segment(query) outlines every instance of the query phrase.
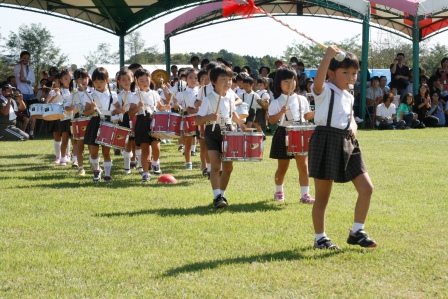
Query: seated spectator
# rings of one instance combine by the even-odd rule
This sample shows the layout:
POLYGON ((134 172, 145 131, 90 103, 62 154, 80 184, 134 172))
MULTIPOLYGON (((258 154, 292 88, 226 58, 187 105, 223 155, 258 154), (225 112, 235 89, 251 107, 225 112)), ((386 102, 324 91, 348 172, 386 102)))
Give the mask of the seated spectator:
POLYGON ((12 86, 12 87, 17 88, 17 85, 15 76, 8 76, 6 81, 8 81, 6 82, 12 86))
POLYGON ((383 92, 383 94, 387 94, 385 93, 391 90, 390 89, 387 85, 387 77, 383 75, 379 77, 380 81, 379 88, 380 86, 380 88, 383 92))
POLYGON ((438 119, 434 116, 427 114, 431 107, 431 100, 429 88, 427 84, 422 84, 419 89, 419 93, 414 97, 414 101, 413 110, 418 115, 418 119, 421 123, 419 127, 424 128, 425 126, 434 127, 438 126, 438 119))
POLYGON ((398 92, 397 88, 393 87, 395 88, 391 88, 390 91, 394 96, 394 99, 392 103, 398 108, 400 104, 400 96, 396 93, 398 92))
POLYGON ((19 110, 20 104, 20 102, 15 100, 21 94, 19 90, 15 88, 14 93, 14 95, 18 96, 10 103, 12 103, 14 107, 14 111, 16 115, 16 121, 20 122, 22 124, 22 128, 18 128, 25 132, 27 128, 29 123, 31 123, 29 137, 29 139, 34 139, 34 130, 36 123, 36 118, 31 118, 28 116, 27 109, 19 110))
POLYGON ((405 121, 406 125, 406 129, 411 129, 416 128, 420 125, 420 121, 418 120, 418 116, 417 114, 412 112, 413 110, 414 98, 412 94, 410 93, 405 93, 401 98, 401 103, 398 109, 397 114, 397 122, 403 120, 405 121))
POLYGON ((394 99, 394 95, 389 92, 384 95, 382 99, 383 103, 379 104, 376 110, 376 125, 379 130, 383 130, 403 129, 406 127, 406 123, 403 120, 399 121, 396 120, 396 106, 392 103, 394 99))
POLYGON ((48 81, 45 77, 44 79, 41 79, 40 82, 39 86, 36 86, 35 89, 35 99, 36 99, 41 103, 45 102, 46 97, 47 97, 50 90, 50 88, 46 86, 46 85, 48 81))
POLYGON ((24 141, 29 139, 29 135, 24 132, 15 126, 16 124, 16 116, 12 102, 15 101, 13 98, 17 99, 18 105, 18 109, 23 110, 27 108, 23 100, 23 96, 24 95, 20 94, 16 97, 13 92, 14 88, 10 84, 6 84, 2 86, 2 93, 0 97, 0 141, 24 141))
MULTIPOLYGON (((367 110, 370 116, 375 118, 375 108, 382 100, 383 96, 383 92, 379 86, 379 78, 378 76, 374 76, 371 80, 371 85, 366 91, 366 104, 367 110)), ((369 126, 373 126, 373 121, 369 126)))
MULTIPOLYGON (((442 98, 438 99, 444 104, 442 105, 446 105, 445 96, 447 96, 448 94, 448 90, 447 92, 443 91, 443 85, 442 85, 440 77, 437 75, 432 75, 429 79, 427 85, 429 86, 429 90, 430 94, 431 95, 436 92, 440 94, 442 98)), ((423 84, 423 83, 424 82, 420 83, 423 84)))
POLYGON ((431 108, 428 113, 428 114, 433 116, 437 118, 438 120, 438 126, 445 126, 446 122, 445 112, 444 105, 443 105, 440 100, 439 102, 440 94, 436 92, 432 94, 431 99, 431 108))

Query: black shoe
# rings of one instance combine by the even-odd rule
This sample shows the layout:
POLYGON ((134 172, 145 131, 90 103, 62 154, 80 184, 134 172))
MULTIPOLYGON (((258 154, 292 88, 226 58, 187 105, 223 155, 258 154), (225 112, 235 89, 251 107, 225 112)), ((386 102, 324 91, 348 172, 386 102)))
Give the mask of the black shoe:
POLYGON ((222 171, 219 172, 219 177, 221 177, 222 173, 222 171))
POLYGON ((137 162, 136 164, 135 160, 133 163, 131 160, 130 165, 130 169, 136 169, 137 162))
POLYGON ((162 172, 159 165, 152 165, 153 173, 156 175, 160 175, 162 172))
POLYGON ((196 156, 196 151, 191 151, 191 156, 196 156))
POLYGON ((266 135, 263 134, 263 141, 267 140, 266 139, 266 135))
POLYGON ((228 206, 227 200, 221 195, 219 195, 213 200, 213 204, 215 208, 220 209, 218 208, 223 208, 228 206))
POLYGON ((109 176, 105 176, 104 178, 104 182, 112 182, 112 178, 109 176))
POLYGON ((119 149, 114 149, 114 154, 117 156, 121 155, 121 150, 119 149))
POLYGON ((377 245, 375 241, 369 238, 367 234, 364 230, 361 229, 354 233, 351 230, 347 241, 347 243, 351 245, 358 245, 362 247, 376 247, 377 245))
POLYGON ((207 172, 207 175, 209 181, 210 179, 210 172, 207 172))
POLYGON ((32 140, 36 139, 35 138, 34 135, 29 135, 29 139, 32 140))
POLYGON ((208 173, 207 168, 204 168, 202 171, 202 175, 205 176, 207 176, 208 173))
POLYGON ((314 248, 322 249, 339 250, 340 250, 340 247, 332 243, 330 239, 327 237, 323 237, 318 240, 315 240, 314 243, 314 248))

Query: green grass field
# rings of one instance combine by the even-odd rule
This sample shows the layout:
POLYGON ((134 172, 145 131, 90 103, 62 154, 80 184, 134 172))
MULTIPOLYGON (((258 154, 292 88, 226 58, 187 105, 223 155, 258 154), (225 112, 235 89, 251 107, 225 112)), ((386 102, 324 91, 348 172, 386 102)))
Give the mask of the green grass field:
MULTIPOLYGON (((0 252, 0 298, 448 298, 448 158, 448 128, 396 131, 359 131, 358 137, 375 189, 366 228, 370 236, 378 242, 376 250, 349 246, 346 241, 352 222, 356 193, 351 183, 334 185, 331 199, 327 212, 327 235, 343 249, 339 252, 316 250, 312 247, 314 235, 311 219, 311 206, 299 203, 298 171, 291 165, 285 181, 286 205, 272 201, 274 191, 273 178, 277 161, 269 159, 270 136, 265 145, 265 159, 261 162, 237 162, 226 195, 230 205, 227 209, 217 211, 212 206, 212 194, 209 181, 200 174, 199 156, 194 157, 194 172, 185 171, 183 156, 177 152, 177 144, 162 145, 161 165, 163 172, 172 174, 179 182, 175 185, 160 185, 154 175, 149 184, 141 184, 139 172, 124 177, 122 156, 114 156, 113 183, 93 183, 90 171, 86 177, 77 177, 75 169, 53 165, 53 141, 41 139, 20 143, 0 142, 0 252)), ((313 180, 310 193, 314 194, 313 180)))

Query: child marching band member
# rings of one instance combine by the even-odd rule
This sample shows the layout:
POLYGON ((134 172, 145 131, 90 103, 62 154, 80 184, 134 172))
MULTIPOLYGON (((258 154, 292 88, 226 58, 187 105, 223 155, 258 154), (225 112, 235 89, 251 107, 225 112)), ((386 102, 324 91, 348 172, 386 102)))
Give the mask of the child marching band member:
MULTIPOLYGON (((77 69, 74 73, 74 80, 79 89, 73 95, 73 99, 71 96, 65 107, 66 111, 71 111, 76 108, 78 111, 74 117, 77 118, 83 116, 86 104, 89 100, 88 91, 87 91, 89 83, 89 74, 87 70, 83 68, 77 69)), ((74 140, 73 147, 77 149, 73 151, 75 152, 77 157, 78 171, 78 176, 84 176, 85 172, 83 164, 84 140, 74 140)))
MULTIPOLYGON (((197 137, 199 141, 200 148, 200 152, 201 166, 203 176, 210 178, 210 171, 211 167, 210 160, 206 146, 206 143, 203 135, 205 131, 205 126, 204 124, 200 126, 196 126, 197 137), (204 130, 200 130, 202 126, 204 130)), ((194 106, 198 108, 198 112, 201 105, 203 98, 210 94, 212 92, 213 88, 210 81, 208 74, 206 70, 202 70, 198 72, 198 80, 201 84, 198 90, 198 96, 197 94, 198 99, 195 101, 194 106)))
POLYGON ((292 125, 293 121, 302 123, 313 118, 315 114, 310 109, 307 99, 305 97, 297 95, 294 91, 297 86, 297 74, 291 67, 285 67, 277 70, 275 78, 273 92, 277 98, 269 105, 269 123, 274 124, 281 120, 280 124, 273 136, 270 154, 270 158, 277 159, 278 163, 277 169, 275 175, 275 186, 274 201, 285 201, 283 186, 284 179, 291 159, 295 159, 297 169, 299 173, 299 180, 301 192, 300 202, 312 204, 315 201, 309 194, 309 180, 308 173, 307 156, 299 155, 291 156, 287 154, 287 147, 285 143, 286 127, 292 125))
POLYGON ((135 131, 135 144, 141 148, 142 180, 142 182, 149 182, 150 178, 148 157, 149 158, 151 153, 150 146, 152 150, 152 166, 154 174, 161 174, 160 164, 159 160, 160 154, 160 140, 150 136, 152 115, 157 109, 163 111, 169 109, 169 106, 163 106, 159 95, 155 90, 150 90, 151 76, 149 71, 145 69, 135 71, 136 88, 138 85, 137 95, 131 102, 130 107, 128 112, 130 117, 137 115, 135 131))
POLYGON ((240 126, 244 131, 245 127, 243 122, 239 117, 235 110, 235 94, 228 91, 231 88, 233 73, 231 69, 225 66, 217 66, 210 71, 210 79, 214 87, 214 91, 205 97, 198 112, 196 123, 198 125, 206 124, 205 133, 205 139, 211 163, 211 172, 210 179, 214 198, 213 203, 216 208, 221 208, 226 207, 228 203, 224 196, 233 168, 232 161, 222 161, 222 175, 219 176, 221 161, 222 141, 221 130, 230 130, 232 120, 240 126))
POLYGON ((314 247, 322 249, 334 249, 339 250, 340 248, 332 243, 325 233, 325 219, 326 209, 331 193, 333 182, 345 182, 352 181, 358 193, 354 216, 354 223, 347 240, 348 244, 364 247, 376 247, 376 242, 369 238, 364 229, 364 225, 368 212, 373 190, 373 186, 364 163, 356 136, 357 126, 353 113, 354 97, 349 91, 356 82, 359 65, 358 57, 351 53, 347 53, 344 61, 337 61, 334 57, 341 51, 335 46, 329 46, 317 71, 312 88, 316 107, 314 121, 317 126, 310 140, 309 149, 309 165, 310 177, 314 178, 316 193, 316 199, 313 207, 312 216, 315 233, 314 247), (331 83, 324 82, 328 74, 331 83))
MULTIPOLYGON (((61 162, 61 146, 62 140, 59 128, 59 120, 53 120, 51 121, 47 121, 47 129, 48 133, 53 133, 55 157, 54 163, 59 165, 61 162)), ((59 103, 61 106, 63 102, 63 97, 59 96, 61 95, 60 83, 61 85, 60 78, 61 80, 60 73, 56 74, 52 83, 52 88, 48 94, 46 100, 46 104, 51 103, 59 103)), ((67 153, 63 153, 65 159, 66 154, 67 153)))
MULTIPOLYGON (((243 91, 237 95, 241 98, 243 102, 247 104, 249 108, 249 114, 246 120, 246 127, 251 128, 254 123, 256 116, 256 111, 258 106, 260 110, 262 108, 257 104, 257 100, 261 100, 260 99, 259 95, 252 90, 254 81, 252 77, 248 76, 242 76, 243 80, 242 87, 243 85, 243 91)), ((258 121, 258 127, 256 127, 258 132, 261 132, 261 127, 258 121)))
MULTIPOLYGON (((123 66, 118 73, 118 77, 117 81, 122 89, 118 96, 121 101, 122 105, 122 120, 119 125, 125 127, 132 129, 133 127, 135 130, 136 120, 136 116, 129 118, 129 110, 131 103, 136 95, 131 89, 131 85, 134 80, 134 73, 129 69, 123 66)), ((132 147, 135 146, 135 137, 132 132, 131 134, 123 152, 122 152, 124 159, 124 170, 126 175, 131 174, 131 159, 133 156, 132 147)), ((137 103, 137 98, 133 101, 137 103)))
MULTIPOLYGON (((186 75, 187 85, 186 89, 182 92, 177 94, 174 104, 174 109, 179 109, 179 106, 184 112, 184 116, 197 113, 198 109, 194 104, 198 94, 198 79, 197 77, 198 71, 194 68, 187 71, 186 75)), ((191 155, 193 151, 191 149, 195 139, 195 135, 190 136, 184 136, 184 154, 186 163, 185 170, 192 170, 191 155)), ((183 126, 186 126, 185 121, 183 126)))
MULTIPOLYGON (((257 93, 261 99, 261 101, 266 103, 268 106, 270 102, 269 81, 267 78, 258 78, 257 81, 258 90, 257 93)), ((255 128, 257 124, 257 121, 260 121, 260 130, 262 130, 261 124, 263 123, 263 124, 267 125, 266 121, 269 117, 268 110, 263 109, 259 109, 257 108, 256 116, 254 124, 255 128)), ((263 135, 264 140, 266 139, 265 135, 263 135)), ((260 132, 262 131, 258 131, 258 127, 256 131, 260 132)))
MULTIPOLYGON (((93 181, 97 182, 101 180, 101 175, 102 171, 99 165, 99 145, 95 142, 100 124, 101 121, 112 123, 111 116, 121 113, 121 108, 118 102, 118 98, 116 93, 112 93, 108 88, 109 79, 109 75, 106 69, 102 67, 98 67, 92 74, 92 79, 95 90, 92 94, 91 101, 87 102, 84 113, 85 116, 91 116, 91 119, 87 127, 84 139, 84 143, 88 145, 90 156, 90 161, 94 169, 94 174, 93 181)), ((105 173, 104 182, 111 182, 112 180, 110 173, 111 172, 112 162, 110 154, 110 147, 104 146, 102 145, 103 164, 105 173)))

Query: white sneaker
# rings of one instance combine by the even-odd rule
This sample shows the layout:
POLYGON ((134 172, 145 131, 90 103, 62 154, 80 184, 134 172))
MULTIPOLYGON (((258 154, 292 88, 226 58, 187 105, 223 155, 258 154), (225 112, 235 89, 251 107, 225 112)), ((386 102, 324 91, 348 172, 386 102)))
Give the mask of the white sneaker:
POLYGON ((127 175, 131 174, 131 170, 129 169, 125 169, 125 175, 127 175))
POLYGON ((363 119, 360 118, 356 116, 355 119, 356 123, 360 123, 363 122, 363 119))
POLYGON ((187 170, 192 170, 192 163, 191 162, 187 162, 185 168, 187 170))
POLYGON ((60 159, 60 164, 58 165, 62 166, 66 166, 67 164, 67 159, 63 157, 60 159))

